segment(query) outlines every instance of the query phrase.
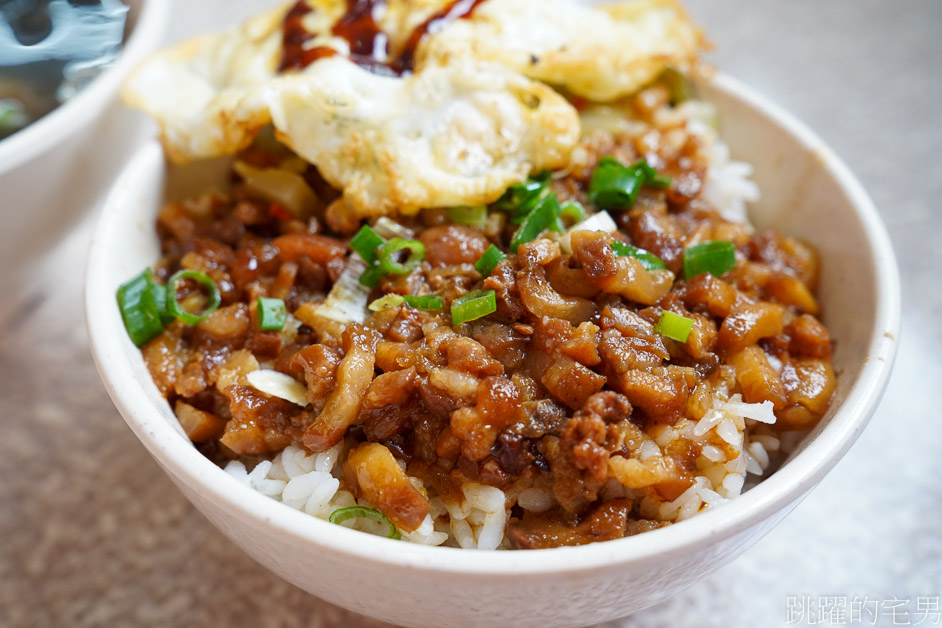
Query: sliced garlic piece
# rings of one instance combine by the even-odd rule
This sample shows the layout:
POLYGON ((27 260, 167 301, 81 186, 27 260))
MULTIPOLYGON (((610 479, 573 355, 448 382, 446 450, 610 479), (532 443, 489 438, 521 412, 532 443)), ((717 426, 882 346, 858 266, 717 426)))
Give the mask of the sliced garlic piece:
POLYGON ((562 249, 568 254, 572 254, 570 235, 577 231, 590 231, 614 233, 618 228, 611 216, 605 211, 600 211, 572 227, 560 238, 559 243, 562 249))
POLYGON ((250 373, 245 377, 251 386, 263 393, 289 401, 303 407, 308 405, 306 386, 288 375, 277 371, 262 369, 250 373))

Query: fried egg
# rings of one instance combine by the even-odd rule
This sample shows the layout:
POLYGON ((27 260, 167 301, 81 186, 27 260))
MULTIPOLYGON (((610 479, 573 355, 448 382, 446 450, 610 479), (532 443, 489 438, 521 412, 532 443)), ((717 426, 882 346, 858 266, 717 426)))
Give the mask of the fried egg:
MULTIPOLYGON (((577 110, 549 84, 591 99, 603 100, 628 94, 655 77, 666 64, 683 65, 695 56, 700 36, 672 0, 647 0, 594 9, 573 0, 484 0, 464 19, 438 24, 417 45, 415 71, 399 77, 367 70, 348 59, 351 45, 331 31, 347 10, 347 0, 309 0, 301 22, 310 37, 303 48, 324 47, 336 51, 301 69, 279 73, 283 47, 282 25, 293 4, 272 9, 227 32, 183 42, 146 60, 128 79, 122 93, 125 102, 156 118, 168 157, 177 162, 230 155, 250 145, 261 128, 272 124, 280 140, 317 168, 326 181, 343 192, 345 206, 355 218, 436 207, 489 203, 530 172, 565 167, 581 132, 577 110)), ((400 53, 417 27, 453 4, 448 0, 391 0, 375 4, 371 16, 389 42, 385 49, 390 61, 400 53)))
POLYGON ((653 80, 668 66, 687 71, 693 67, 704 42, 701 32, 691 21, 681 5, 674 0, 646 0, 591 6, 571 0, 490 0, 481 4, 468 19, 457 20, 422 43, 417 56, 417 71, 428 65, 446 64, 455 59, 472 57, 484 61, 494 62, 593 101, 609 101, 631 94, 653 80))

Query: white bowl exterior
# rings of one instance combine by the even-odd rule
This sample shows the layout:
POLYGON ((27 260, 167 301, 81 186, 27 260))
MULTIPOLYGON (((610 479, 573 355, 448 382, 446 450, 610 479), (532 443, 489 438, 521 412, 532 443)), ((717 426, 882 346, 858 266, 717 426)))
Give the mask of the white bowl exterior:
POLYGON ((352 610, 403 625, 582 625, 623 616, 661 601, 739 555, 785 516, 842 456, 863 429, 883 391, 895 351, 899 317, 898 275, 888 238, 869 199, 844 166, 808 130, 780 110, 727 77, 719 76, 702 91, 720 109, 725 136, 735 156, 752 162, 765 199, 752 212, 757 225, 771 224, 814 243, 822 255, 822 302, 827 323, 838 339, 835 361, 839 373, 838 408, 829 413, 802 450, 773 475, 736 500, 679 524, 625 539, 581 547, 523 552, 487 552, 418 546, 370 536, 314 519, 242 486, 204 458, 186 441, 174 416, 152 382, 139 353, 126 336, 113 298, 118 285, 158 258, 152 220, 160 204, 166 176, 160 146, 149 144, 131 161, 107 199, 90 254, 86 307, 93 352, 107 390, 130 426, 179 488, 220 530, 263 565, 303 589, 352 610))
POLYGON ((169 0, 135 0, 130 2, 132 28, 121 54, 115 63, 72 99, 21 131, 0 142, 0 208, 5 226, 0 236, 0 293, 6 295, 0 307, 0 321, 4 316, 4 306, 12 305, 11 293, 16 293, 29 276, 32 266, 71 229, 106 189, 113 177, 145 138, 139 118, 114 101, 122 79, 139 61, 159 44, 165 31, 169 15, 169 0))

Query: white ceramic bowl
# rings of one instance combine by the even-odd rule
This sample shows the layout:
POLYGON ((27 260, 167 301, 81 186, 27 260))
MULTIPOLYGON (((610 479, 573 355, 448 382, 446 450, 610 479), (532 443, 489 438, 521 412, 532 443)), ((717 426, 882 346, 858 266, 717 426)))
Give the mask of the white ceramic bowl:
POLYGON ((73 98, 26 128, 0 141, 0 211, 5 225, 0 232, 0 295, 0 321, 4 318, 20 290, 28 281, 36 262, 73 227, 77 220, 91 208, 141 141, 138 119, 119 106, 115 97, 122 80, 135 65, 161 42, 168 22, 170 0, 125 0, 129 7, 127 36, 120 56, 112 65, 73 98))
POLYGON ((139 353, 124 332, 114 297, 118 285, 158 259, 158 246, 152 225, 164 191, 165 167, 160 147, 151 143, 132 159, 107 199, 91 249, 87 285, 87 317, 93 352, 107 390, 131 428, 179 488, 219 529, 256 560, 290 582, 332 603, 397 624, 463 626, 486 625, 540 626, 582 625, 624 616, 671 596, 739 555, 789 513, 849 449, 866 424, 884 390, 897 343, 900 303, 898 274, 890 242, 873 205, 851 173, 821 141, 792 117, 730 78, 720 76, 701 87, 702 96, 719 106, 724 136, 736 157, 753 163, 764 199, 750 210, 757 226, 772 225, 815 244, 822 258, 820 293, 827 323, 838 343, 833 362, 839 375, 838 394, 829 413, 803 445, 776 473, 734 501, 678 524, 633 537, 586 546, 533 551, 489 552, 413 545, 359 533, 308 516, 242 486, 202 456, 187 442, 172 412, 153 384, 139 353))

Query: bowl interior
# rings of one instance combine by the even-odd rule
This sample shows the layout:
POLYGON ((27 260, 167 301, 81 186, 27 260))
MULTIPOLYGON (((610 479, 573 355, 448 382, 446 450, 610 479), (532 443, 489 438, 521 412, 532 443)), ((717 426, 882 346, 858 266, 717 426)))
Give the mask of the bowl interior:
POLYGON ((700 91, 705 99, 719 104, 721 134, 736 158, 755 166, 755 179, 761 191, 761 199, 749 207, 749 217, 757 229, 773 228, 812 244, 819 255, 821 270, 817 292, 822 308, 822 318, 835 340, 833 365, 838 376, 838 387, 829 412, 803 442, 795 454, 826 430, 854 387, 863 366, 883 352, 874 348, 874 341, 895 341, 895 332, 888 327, 885 319, 892 307, 892 286, 899 282, 895 258, 877 213, 866 194, 836 155, 822 141, 775 106, 747 93, 741 93, 739 98, 728 98, 731 81, 721 76, 713 83, 700 84, 700 91), (796 150, 795 139, 802 141, 801 150, 796 150), (880 336, 888 332, 893 338, 880 336))
MULTIPOLYGON (((825 320, 837 341, 834 363, 840 379, 836 402, 804 447, 777 472, 736 500, 681 523, 635 537, 582 547, 526 552, 475 552, 393 543, 315 520, 239 485, 190 446, 171 410, 153 384, 140 355, 125 334, 114 300, 116 287, 158 259, 159 252, 153 219, 163 199, 168 174, 159 145, 147 144, 128 165, 105 204, 90 255, 87 295, 87 314, 93 352, 107 389, 130 425, 162 466, 180 481, 218 501, 226 501, 239 516, 254 519, 301 542, 318 545, 373 560, 446 571, 503 572, 575 571, 671 552, 746 529, 799 499, 830 469, 853 442, 871 414, 884 387, 895 348, 899 303, 898 278, 889 242, 872 205, 846 168, 805 127, 727 76, 699 85, 703 97, 719 106, 724 139, 730 144, 734 158, 752 162, 763 197, 749 212, 756 226, 772 226, 812 243, 820 253, 822 270, 819 289, 825 320)), ((174 189, 192 188, 193 169, 180 180, 174 173, 174 189)))

